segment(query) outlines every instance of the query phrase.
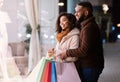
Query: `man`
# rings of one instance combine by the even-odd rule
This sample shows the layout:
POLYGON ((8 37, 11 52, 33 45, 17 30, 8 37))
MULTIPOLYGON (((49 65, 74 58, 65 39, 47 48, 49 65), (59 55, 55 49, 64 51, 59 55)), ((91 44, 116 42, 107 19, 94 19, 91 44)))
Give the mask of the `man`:
POLYGON ((75 9, 76 12, 75 15, 78 21, 78 22, 81 26, 80 39, 80 43, 79 48, 75 49, 70 49, 62 53, 61 54, 61 58, 64 59, 67 57, 78 57, 78 61, 75 62, 76 66, 77 69, 80 76, 82 82, 98 82, 98 79, 103 70, 104 66, 104 61, 103 52, 102 41, 99 28, 95 21, 95 17, 94 19, 92 12, 93 14, 93 9, 91 3, 87 2, 80 2, 82 3, 78 3, 75 9))

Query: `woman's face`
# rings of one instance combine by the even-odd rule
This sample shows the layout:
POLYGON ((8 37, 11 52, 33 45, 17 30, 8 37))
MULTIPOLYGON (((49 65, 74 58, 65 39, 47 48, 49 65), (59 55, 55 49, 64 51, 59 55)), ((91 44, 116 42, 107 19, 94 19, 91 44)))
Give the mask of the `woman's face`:
POLYGON ((60 25, 62 29, 63 30, 69 27, 69 21, 67 17, 65 16, 61 16, 60 19, 60 25))

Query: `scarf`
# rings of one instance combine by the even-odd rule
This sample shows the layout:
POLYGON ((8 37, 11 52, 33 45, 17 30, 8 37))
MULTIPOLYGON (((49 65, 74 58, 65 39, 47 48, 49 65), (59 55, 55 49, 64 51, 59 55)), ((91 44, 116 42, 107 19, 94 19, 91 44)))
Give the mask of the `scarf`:
POLYGON ((61 42, 62 38, 68 34, 69 32, 69 27, 68 29, 62 30, 61 33, 57 33, 56 36, 57 41, 60 42, 61 42))

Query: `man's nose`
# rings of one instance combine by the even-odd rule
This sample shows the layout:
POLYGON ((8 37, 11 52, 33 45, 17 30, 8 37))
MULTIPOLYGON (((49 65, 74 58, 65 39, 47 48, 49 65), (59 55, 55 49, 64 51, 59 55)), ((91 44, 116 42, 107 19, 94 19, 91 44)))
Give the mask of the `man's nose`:
POLYGON ((77 13, 73 14, 76 16, 79 14, 77 13))

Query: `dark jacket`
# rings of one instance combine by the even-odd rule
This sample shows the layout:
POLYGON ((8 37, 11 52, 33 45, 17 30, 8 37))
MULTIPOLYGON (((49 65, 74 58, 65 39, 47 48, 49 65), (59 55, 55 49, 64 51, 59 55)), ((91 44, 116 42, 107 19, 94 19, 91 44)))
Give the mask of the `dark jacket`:
POLYGON ((75 49, 71 49, 67 50, 67 53, 66 51, 67 56, 78 57, 79 57, 78 62, 79 62, 79 66, 82 68, 100 68, 98 67, 102 68, 104 67, 104 63, 103 50, 101 37, 99 28, 95 21, 95 18, 93 17, 89 17, 88 19, 84 20, 81 24, 82 30, 81 28, 80 37, 80 43, 79 48, 75 49))

